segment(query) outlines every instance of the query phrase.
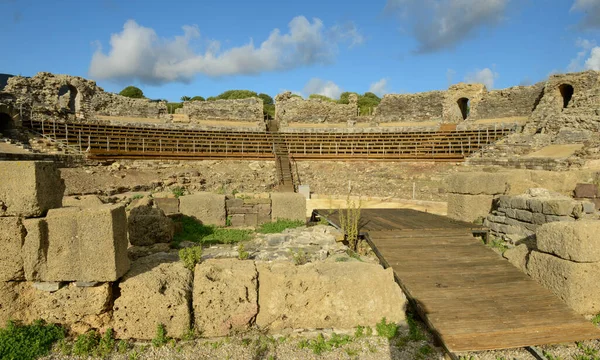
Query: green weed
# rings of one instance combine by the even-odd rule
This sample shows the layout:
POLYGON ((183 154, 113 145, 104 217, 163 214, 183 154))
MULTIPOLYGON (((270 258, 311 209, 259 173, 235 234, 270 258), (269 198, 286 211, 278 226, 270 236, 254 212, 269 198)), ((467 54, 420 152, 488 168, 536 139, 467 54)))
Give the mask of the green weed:
POLYGON ((397 333, 398 329, 398 325, 392 322, 388 323, 385 317, 380 321, 380 322, 376 324, 376 329, 378 336, 386 338, 389 340, 395 337, 397 333))
POLYGON ((195 246, 189 248, 179 249, 179 258, 183 263, 185 267, 191 271, 194 271, 195 265, 201 262, 202 252, 202 246, 195 246))
POLYGON ((78 356, 83 356, 87 357, 96 355, 96 350, 99 345, 101 339, 99 334, 95 331, 89 331, 89 332, 79 335, 75 341, 73 345, 72 354, 78 356))
POLYGON ((597 326, 600 324, 600 314, 598 314, 594 316, 591 320, 592 323, 597 326))
POLYGON ((238 259, 241 260, 247 260, 249 257, 249 252, 245 250, 244 244, 243 243, 238 246, 238 259))
POLYGON ((309 262, 308 256, 307 255, 303 249, 300 249, 295 251, 291 249, 289 251, 292 258, 293 263, 296 265, 303 265, 309 262))
POLYGON ((14 360, 26 359, 24 360, 34 359, 46 355, 50 350, 53 344, 58 341, 64 339, 65 334, 63 329, 56 325, 52 324, 47 324, 39 319, 30 325, 18 325, 14 322, 8 321, 5 329, 0 329, 0 359, 14 360))
POLYGON ((175 235, 173 243, 176 247, 183 241, 189 241, 207 245, 218 244, 230 244, 250 240, 252 236, 252 231, 250 230, 221 228, 210 225, 205 225, 193 218, 188 216, 183 216, 175 221, 181 223, 182 231, 175 235))
POLYGON ((185 193, 185 188, 181 187, 178 186, 171 189, 172 194, 177 198, 178 198, 184 195, 185 193))
POLYGON ((489 247, 495 249, 497 249, 500 253, 504 253, 508 248, 505 244, 503 240, 498 238, 492 238, 494 239, 490 239, 487 245, 489 247))
POLYGON ((274 233, 282 233, 285 229, 302 227, 306 225, 304 221, 294 220, 283 219, 279 219, 275 222, 267 223, 261 225, 258 230, 259 233, 269 234, 274 233))
POLYGON ((327 340, 324 338, 323 334, 319 334, 316 339, 305 339, 300 341, 298 345, 301 349, 307 348, 312 350, 313 354, 320 355, 324 353, 324 352, 331 351, 336 348, 339 348, 349 343, 353 340, 347 335, 340 335, 333 333, 331 337, 327 340))
POLYGON ((417 359, 422 359, 426 357, 434 352, 433 348, 430 345, 426 344, 422 346, 417 350, 417 359))
POLYGON ((132 200, 136 200, 141 199, 145 196, 141 194, 136 194, 132 196, 131 199, 132 200))
POLYGON ((409 329, 409 333, 408 337, 410 341, 420 341, 427 340, 427 337, 423 334, 418 325, 416 321, 411 313, 407 313, 406 319, 409 329))
POLYGON ((157 326, 156 333, 155 337, 152 340, 152 345, 155 347, 161 347, 165 345, 169 340, 169 339, 166 334, 166 329, 164 324, 158 324, 157 326))

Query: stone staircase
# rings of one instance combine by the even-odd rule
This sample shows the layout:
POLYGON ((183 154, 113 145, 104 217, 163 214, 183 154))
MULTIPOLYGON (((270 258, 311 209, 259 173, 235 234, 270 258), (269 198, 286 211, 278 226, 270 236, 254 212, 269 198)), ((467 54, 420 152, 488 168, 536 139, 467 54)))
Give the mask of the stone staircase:
POLYGON ((274 137, 274 151, 276 159, 277 176, 279 180, 279 185, 278 189, 282 192, 294 192, 295 190, 294 181, 293 177, 292 172, 291 162, 285 141, 282 137, 275 134, 274 137))

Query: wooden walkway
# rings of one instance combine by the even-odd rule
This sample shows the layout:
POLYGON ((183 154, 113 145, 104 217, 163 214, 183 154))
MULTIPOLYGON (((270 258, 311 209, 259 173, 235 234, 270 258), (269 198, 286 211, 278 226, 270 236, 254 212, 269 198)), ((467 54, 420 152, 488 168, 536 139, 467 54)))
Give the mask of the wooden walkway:
MULTIPOLYGON (((449 353, 455 358, 457 353, 562 343, 600 338, 600 330, 572 310, 552 293, 541 286, 482 243, 473 233, 484 229, 471 224, 453 220, 445 217, 407 209, 363 209, 361 213, 361 227, 368 241, 384 266, 393 268, 396 279, 417 311, 449 353)), ((328 210, 315 210, 315 213, 338 226, 337 212, 332 213, 328 210)))

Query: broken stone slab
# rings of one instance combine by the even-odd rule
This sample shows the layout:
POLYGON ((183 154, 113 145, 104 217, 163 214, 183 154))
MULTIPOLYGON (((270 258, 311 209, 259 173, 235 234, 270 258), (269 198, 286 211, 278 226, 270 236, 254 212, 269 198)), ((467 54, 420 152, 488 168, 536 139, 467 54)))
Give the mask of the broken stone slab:
POLYGON ((305 329, 324 328, 351 329, 359 325, 372 327, 384 317, 390 322, 401 323, 405 320, 405 311, 406 299, 400 288, 395 283, 392 269, 384 269, 379 265, 357 262, 348 263, 338 262, 311 263, 301 266, 296 266, 288 262, 277 262, 273 263, 257 263, 259 278, 259 311, 256 320, 257 326, 270 331, 279 331, 285 329, 305 329))
POLYGON ((225 226, 226 224, 226 216, 225 195, 214 194, 206 192, 196 194, 183 196, 179 198, 180 202, 180 212, 183 214, 194 218, 206 225, 225 226))
POLYGON ((135 206, 131 210, 128 217, 128 225, 129 243, 136 246, 146 246, 158 243, 168 243, 172 241, 175 233, 175 228, 173 222, 161 209, 152 207, 152 203, 135 206))
POLYGON ((302 194, 292 193, 285 193, 272 193, 271 196, 272 211, 271 216, 274 221, 279 219, 296 220, 305 222, 307 209, 306 204, 306 199, 302 194))
POLYGON ((57 291, 65 285, 65 282, 33 282, 33 287, 40 291, 53 292, 57 291))
POLYGON ((574 201, 565 199, 546 199, 543 204, 543 213, 547 215, 562 216, 569 216, 573 214, 573 211, 576 204, 574 201))
POLYGON ((24 265, 23 258, 21 253, 24 242, 25 244, 26 231, 21 218, 15 217, 5 217, 0 219, 0 281, 9 281, 24 280, 24 265))
POLYGON ((192 300, 192 272, 184 267, 176 254, 159 253, 140 258, 132 263, 130 270, 119 283, 120 296, 115 300, 113 308, 113 324, 116 338, 127 339, 131 338, 149 340, 155 337, 157 325, 163 324, 169 337, 182 338, 191 327, 191 310, 189 305, 192 300))
POLYGON ((540 227, 536 233, 538 249, 543 252, 550 253, 567 260, 578 262, 600 262, 600 221, 596 220, 581 220, 574 222, 555 222, 546 224, 540 227))
POLYGON ((245 261, 234 259, 211 259, 196 265, 194 277, 193 303, 195 328, 205 337, 226 336, 237 332, 249 330, 258 312, 258 274, 253 261, 245 261))
POLYGON ((447 188, 450 193, 469 195, 496 195, 505 194, 507 190, 507 178, 505 175, 497 173, 474 172, 452 174, 447 180, 447 188))
POLYGON ((59 170, 53 162, 33 161, 0 161, 0 173, 2 177, 0 184, 0 216, 21 216, 26 218, 43 216, 48 210, 61 207, 65 186, 64 181, 61 179, 59 170))

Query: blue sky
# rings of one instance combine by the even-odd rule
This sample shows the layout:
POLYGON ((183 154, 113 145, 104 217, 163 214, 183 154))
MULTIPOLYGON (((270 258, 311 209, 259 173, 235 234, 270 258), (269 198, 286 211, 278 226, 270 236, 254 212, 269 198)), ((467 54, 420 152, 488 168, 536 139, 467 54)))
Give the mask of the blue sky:
POLYGON ((551 73, 600 68, 600 0, 425 0, 337 1, 240 1, 76 0, 0 0, 0 13, 4 15, 0 27, 0 43, 4 45, 0 63, 0 72, 30 76, 40 71, 74 75, 93 79, 107 91, 117 92, 129 84, 140 86, 148 98, 160 98, 176 101, 182 96, 211 96, 230 89, 248 89, 273 95, 288 90, 304 94, 319 93, 335 97, 342 91, 389 93, 407 93, 444 89, 450 84, 462 81, 479 81, 494 89, 543 81, 551 73))

